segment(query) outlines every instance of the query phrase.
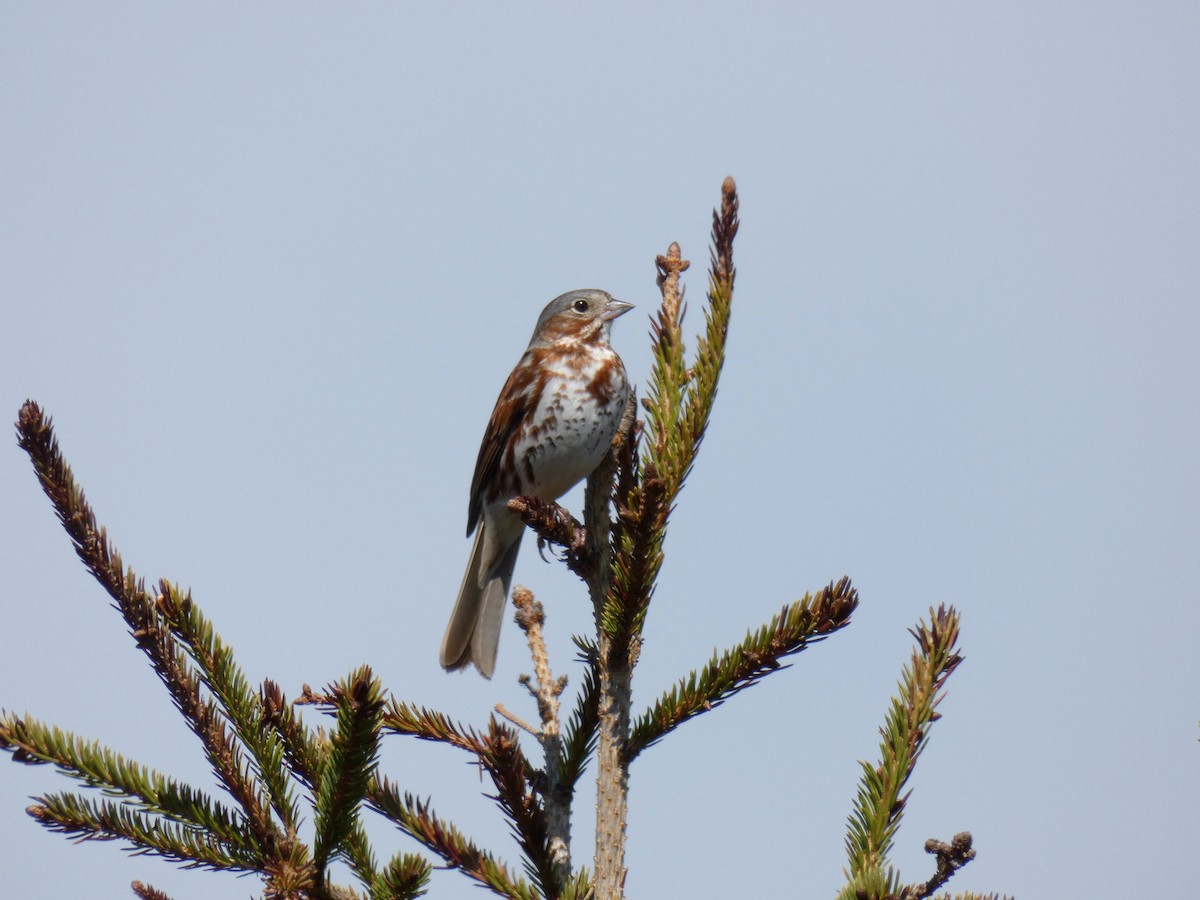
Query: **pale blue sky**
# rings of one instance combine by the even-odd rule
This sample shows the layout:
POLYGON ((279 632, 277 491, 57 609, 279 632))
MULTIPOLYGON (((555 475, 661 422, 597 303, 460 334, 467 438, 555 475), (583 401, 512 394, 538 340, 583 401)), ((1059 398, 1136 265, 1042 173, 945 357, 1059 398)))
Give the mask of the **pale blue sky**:
MULTIPOLYGON (((1200 522, 1197 466, 1200 315, 1200 8, 1191 3, 827 4, 608 4, 603 11, 554 5, 27 3, 0 6, 0 413, 10 422, 27 396, 53 414, 66 455, 126 561, 149 580, 165 575, 191 587, 254 681, 274 676, 291 695, 369 662, 397 695, 480 725, 494 702, 528 707, 514 678, 529 668, 514 625, 506 626, 496 680, 442 674, 435 651, 469 551, 463 533, 471 468, 490 405, 546 300, 567 289, 598 286, 639 305, 614 331, 635 382, 649 371, 646 316, 655 302, 653 257, 676 239, 691 260, 692 329, 704 287, 709 215, 724 175, 736 176, 744 204, 730 354, 710 434, 679 507, 638 673, 639 705, 800 594, 848 573, 864 600, 851 628, 644 755, 632 774, 629 894, 634 897, 829 896, 841 882, 843 822, 911 640, 905 630, 939 602, 961 607, 965 656, 917 776, 895 857, 910 880, 931 874, 924 839, 972 830, 980 855, 951 886, 1029 896, 1192 897, 1200 799, 1200 522)), ((20 450, 0 444, 0 565, 4 632, 0 705, 65 725, 190 781, 210 785, 201 754, 99 588, 79 566, 20 450)), ((114 845, 72 846, 24 816, 28 795, 69 787, 49 769, 0 766, 0 835, 11 896, 123 898, 138 877, 182 900, 246 897, 254 883, 124 856, 114 845)), ((388 740, 387 773, 512 862, 518 856, 476 773, 446 749, 388 740)), ((547 603, 555 664, 574 678, 569 635, 590 621, 581 587, 526 545, 515 577, 547 603)), ((460 875, 436 873, 432 897, 482 897, 460 875)), ((576 858, 590 858, 591 796, 578 798, 576 858)), ((414 846, 376 828, 382 850, 414 846)))

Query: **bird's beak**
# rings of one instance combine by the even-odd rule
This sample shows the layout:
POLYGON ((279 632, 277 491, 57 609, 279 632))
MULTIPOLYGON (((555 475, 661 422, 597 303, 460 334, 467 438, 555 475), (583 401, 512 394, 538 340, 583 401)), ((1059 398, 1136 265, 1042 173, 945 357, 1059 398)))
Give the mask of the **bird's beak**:
POLYGON ((620 316, 634 308, 633 304, 614 299, 610 299, 607 303, 601 317, 604 321, 610 321, 620 316))

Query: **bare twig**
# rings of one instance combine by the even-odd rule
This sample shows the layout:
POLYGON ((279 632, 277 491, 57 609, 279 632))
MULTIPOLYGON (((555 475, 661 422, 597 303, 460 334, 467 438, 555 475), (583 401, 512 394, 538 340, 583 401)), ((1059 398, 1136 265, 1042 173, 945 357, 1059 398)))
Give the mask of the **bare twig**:
POLYGON ((656 257, 658 272, 656 281, 662 296, 662 308, 663 320, 677 323, 681 320, 680 309, 683 297, 683 289, 680 283, 680 275, 690 267, 690 261, 682 259, 680 245, 673 241, 668 248, 667 253, 656 257))
MULTIPOLYGON (((573 791, 562 783, 563 752, 559 714, 561 695, 566 685, 566 678, 555 680, 552 675, 543 633, 545 617, 544 608, 527 588, 518 586, 512 592, 512 601, 517 610, 516 621, 526 636, 535 668, 535 677, 532 681, 524 675, 522 681, 536 699, 541 725, 540 732, 522 725, 537 737, 543 749, 544 763, 540 788, 543 799, 548 854, 559 876, 559 885, 565 885, 571 874, 570 841, 570 807, 573 791)), ((522 724, 497 705, 497 711, 518 725, 522 724)))
POLYGON ((528 733, 532 736, 540 740, 543 732, 531 725, 515 714, 510 711, 501 703, 497 703, 494 707, 495 712, 515 726, 528 733))

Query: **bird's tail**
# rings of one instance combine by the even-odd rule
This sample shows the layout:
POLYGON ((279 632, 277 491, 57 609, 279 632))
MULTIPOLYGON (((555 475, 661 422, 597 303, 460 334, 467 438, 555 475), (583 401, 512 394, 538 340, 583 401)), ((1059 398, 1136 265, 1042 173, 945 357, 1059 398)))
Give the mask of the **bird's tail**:
POLYGON ((449 671, 460 670, 472 662, 484 677, 490 678, 494 671, 504 612, 520 543, 519 539, 513 543, 483 587, 479 586, 486 525, 482 521, 477 529, 465 575, 441 645, 440 664, 449 671))

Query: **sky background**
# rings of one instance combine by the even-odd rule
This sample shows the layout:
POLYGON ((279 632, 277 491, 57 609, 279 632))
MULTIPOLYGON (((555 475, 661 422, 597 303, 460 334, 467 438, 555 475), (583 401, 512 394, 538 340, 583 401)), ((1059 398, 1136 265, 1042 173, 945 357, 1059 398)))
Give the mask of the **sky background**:
MULTIPOLYGON (((639 306, 613 329, 633 381, 646 382, 656 254, 677 240, 691 261, 689 334, 699 327, 711 210, 725 175, 736 177, 743 205, 728 359, 709 435, 677 509, 636 680, 636 709, 791 600, 847 574, 862 593, 853 624, 753 690, 686 726, 638 760, 631 776, 630 897, 829 896, 842 884, 844 822, 912 640, 906 630, 938 603, 962 610, 961 665, 917 773, 894 858, 908 881, 933 874, 923 841, 971 830, 979 856, 950 886, 1024 896, 1193 897, 1200 832, 1200 478, 1197 465, 1200 314, 1200 7, 1193 3, 607 4, 603 8, 551 4, 7 2, 0 12, 0 412, 11 422, 27 397, 52 414, 63 451, 126 562, 150 582, 164 575, 190 588, 254 682, 323 686, 367 661, 396 695, 480 726, 495 702, 535 715, 515 677, 531 668, 515 625, 506 624, 495 680, 441 672, 436 651, 470 548, 463 534, 473 460, 495 397, 547 300, 568 289, 597 286, 639 306)), ((80 565, 12 439, 0 445, 0 706, 60 724, 199 786, 213 787, 200 750, 100 589, 80 565)), ((0 765, 0 840, 8 896, 124 898, 136 877, 182 900, 247 897, 258 883, 127 856, 111 843, 74 847, 24 815, 29 796, 74 787, 48 768, 0 765)), ((467 758, 444 747, 387 739, 383 770, 511 863, 518 853, 467 758)), ((553 664, 578 682, 569 635, 591 623, 583 587, 559 566, 542 564, 528 538, 515 577, 547 604, 553 664)), ((592 791, 577 797, 575 861, 591 865, 592 791)), ((482 897, 461 874, 436 871, 431 897, 482 897)), ((378 824, 379 852, 419 848, 378 824)))

